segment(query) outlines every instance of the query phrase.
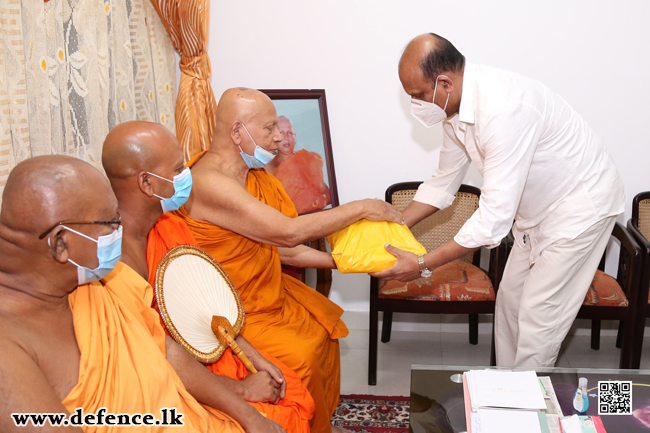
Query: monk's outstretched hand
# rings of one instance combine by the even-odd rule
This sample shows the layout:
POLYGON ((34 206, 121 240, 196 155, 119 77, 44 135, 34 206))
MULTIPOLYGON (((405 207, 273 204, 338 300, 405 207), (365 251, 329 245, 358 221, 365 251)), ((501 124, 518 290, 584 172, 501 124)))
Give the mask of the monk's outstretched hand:
POLYGON ((404 219, 397 209, 390 204, 382 200, 376 199, 367 199, 361 200, 364 210, 364 218, 373 221, 387 221, 404 224, 404 219))

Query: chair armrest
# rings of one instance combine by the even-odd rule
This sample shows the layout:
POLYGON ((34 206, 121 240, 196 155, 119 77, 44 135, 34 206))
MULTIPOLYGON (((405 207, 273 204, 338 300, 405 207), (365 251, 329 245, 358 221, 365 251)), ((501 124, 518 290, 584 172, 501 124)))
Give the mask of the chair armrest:
POLYGON ((627 230, 632 236, 639 245, 644 253, 646 260, 646 264, 650 259, 650 241, 644 237, 644 235, 638 230, 637 226, 638 222, 632 217, 627 223, 627 230))
POLYGON ((638 298, 642 303, 642 300, 648 299, 650 288, 650 243, 637 228, 637 221, 633 218, 627 221, 627 227, 628 231, 639 245, 642 251, 642 262, 640 268, 639 288, 638 293, 638 298))
POLYGON ((620 247, 617 277, 617 281, 625 293, 632 308, 636 308, 636 304, 639 298, 638 297, 640 278, 642 255, 641 248, 632 235, 620 223, 616 223, 611 235, 620 241, 620 247))

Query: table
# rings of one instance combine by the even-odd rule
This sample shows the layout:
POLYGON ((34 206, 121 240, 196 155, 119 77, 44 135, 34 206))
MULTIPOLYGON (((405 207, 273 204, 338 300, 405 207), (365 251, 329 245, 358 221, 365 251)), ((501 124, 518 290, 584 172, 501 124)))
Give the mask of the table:
MULTIPOLYGON (((469 370, 475 370, 495 367, 423 365, 413 364, 411 370, 411 433, 457 433, 466 431, 465 410, 463 396, 462 373, 469 370)), ((632 381, 632 411, 638 410, 635 415, 601 415, 607 433, 623 433, 650 432, 650 370, 587 369, 561 368, 552 368, 534 368, 539 376, 550 376, 564 416, 568 416, 578 412, 573 409, 572 400, 580 377, 586 377, 588 381, 588 394, 597 394, 598 381, 632 381)), ((590 396, 587 415, 598 415, 597 397, 590 396)), ((531 370, 531 368, 513 368, 508 370, 531 370)))

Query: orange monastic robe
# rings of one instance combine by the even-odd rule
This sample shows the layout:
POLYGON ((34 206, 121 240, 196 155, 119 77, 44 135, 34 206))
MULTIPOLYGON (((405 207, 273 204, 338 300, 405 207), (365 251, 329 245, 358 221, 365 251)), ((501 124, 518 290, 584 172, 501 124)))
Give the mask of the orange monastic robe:
MULTIPOLYGON (((285 397, 277 405, 265 403, 250 403, 255 408, 280 424, 289 433, 309 433, 309 421, 312 417, 314 412, 314 402, 306 388, 302 384, 299 377, 286 365, 269 354, 259 351, 261 355, 281 369, 287 384, 285 397)), ((149 271, 149 282, 155 287, 155 277, 158 264, 164 255, 173 247, 184 244, 198 246, 198 244, 182 219, 170 214, 163 214, 156 223, 148 237, 147 260, 149 271)), ((249 373, 243 363, 231 350, 227 349, 217 361, 205 366, 214 373, 237 380, 243 380, 249 373)))
MULTIPOLYGON (((298 374, 314 399, 316 410, 311 423, 312 432, 325 433, 331 430, 330 419, 338 404, 340 388, 340 359, 338 339, 349 334, 345 324, 340 320, 343 310, 318 292, 282 272, 279 253, 277 247, 254 241, 238 234, 206 222, 193 220, 183 207, 175 213, 184 219, 200 246, 214 257, 227 272, 241 296, 246 313, 246 323, 242 335, 256 347, 274 355, 298 374)), ((294 206, 278 180, 263 169, 249 171, 246 186, 247 191, 262 202, 291 217, 297 216, 294 206)), ((203 155, 199 153, 195 161, 203 155)))
MULTIPOLYGON (((86 413, 97 413, 100 408, 105 407, 108 413, 119 414, 151 413, 158 419, 162 418, 160 408, 175 408, 182 414, 185 427, 163 426, 146 427, 147 431, 162 432, 209 432, 244 433, 244 429, 230 417, 214 409, 202 406, 187 391, 172 367, 166 360, 165 335, 156 312, 150 307, 153 293, 149 284, 127 265, 119 262, 116 269, 102 281, 79 286, 68 298, 73 314, 74 328, 81 356, 80 360, 79 381, 62 403, 72 414, 79 406, 86 413)), ((85 432, 125 432, 125 427, 90 427, 84 427, 85 432)))
POLYGON ((315 152, 310 152, 305 149, 300 149, 279 165, 273 174, 282 184, 285 190, 289 195, 299 214, 310 212, 323 209, 331 202, 330 190, 323 180, 323 160, 319 154, 315 152))

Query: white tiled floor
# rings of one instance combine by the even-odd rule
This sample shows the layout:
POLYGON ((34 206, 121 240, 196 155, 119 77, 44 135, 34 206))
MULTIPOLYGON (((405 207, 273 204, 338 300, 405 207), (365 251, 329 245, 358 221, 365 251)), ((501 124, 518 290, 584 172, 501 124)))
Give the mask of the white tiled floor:
MULTIPOLYGON (((379 343, 377 381, 377 385, 371 387, 367 383, 368 343, 368 331, 360 330, 351 330, 349 336, 340 340, 341 362, 341 394, 360 394, 402 396, 408 396, 410 389, 410 364, 479 365, 489 365, 490 351, 490 334, 479 334, 479 345, 470 345, 468 334, 464 333, 435 332, 405 332, 393 331, 389 343, 379 343)), ((601 336, 600 350, 596 351, 590 349, 590 336, 569 336, 563 343, 557 366, 566 367, 603 368, 618 368, 620 349, 615 348, 615 336, 601 336)), ((650 369, 650 354, 645 353, 641 362, 641 369, 650 369)), ((650 347, 650 337, 646 337, 644 347, 650 347)))

